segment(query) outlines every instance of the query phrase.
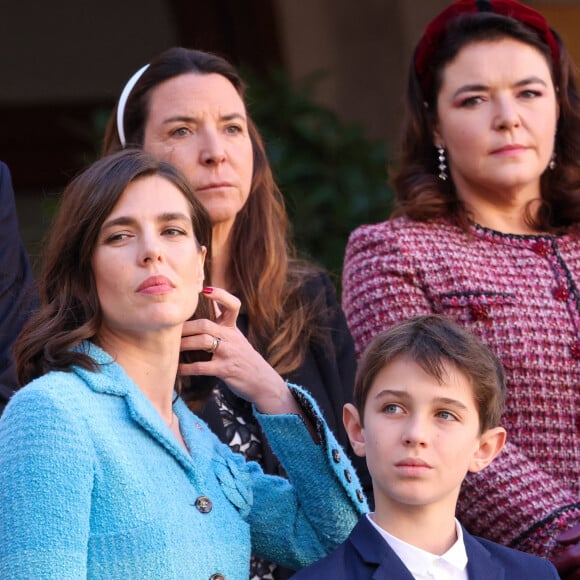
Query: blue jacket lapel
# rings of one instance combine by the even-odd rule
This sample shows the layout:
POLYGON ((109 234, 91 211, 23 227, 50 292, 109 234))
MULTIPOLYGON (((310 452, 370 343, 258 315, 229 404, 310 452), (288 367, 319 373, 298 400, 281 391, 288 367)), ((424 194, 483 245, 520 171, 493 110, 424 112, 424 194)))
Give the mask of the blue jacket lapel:
MULTIPOLYGON (((159 414, 136 384, 131 380, 122 367, 113 360, 110 355, 89 341, 78 346, 101 366, 101 372, 95 372, 74 366, 74 370, 93 391, 115 396, 124 399, 128 413, 132 420, 163 446, 181 465, 187 472, 190 478, 196 479, 196 475, 200 470, 194 470, 192 459, 173 435, 159 414)), ((181 409, 179 415, 183 416, 181 409)))
MULTIPOLYGON (((367 565, 377 565, 376 570, 372 576, 373 580, 413 580, 413 577, 403 563, 367 519, 364 515, 352 532, 349 540, 367 565)), ((505 580, 504 570, 495 560, 488 550, 463 528, 464 540, 468 559, 467 570, 470 580, 487 580, 491 577, 495 580, 505 580)))
POLYGON ((504 569, 494 559, 491 553, 480 543, 463 528, 464 541, 468 558, 467 571, 470 580, 485 580, 492 578, 495 580, 504 580, 505 576, 504 569))
POLYGON ((385 541, 379 533, 368 520, 366 516, 363 516, 353 530, 351 534, 350 539, 354 547, 359 553, 362 559, 368 564, 377 566, 376 570, 372 576, 373 580, 413 580, 413 577, 400 559, 385 541))

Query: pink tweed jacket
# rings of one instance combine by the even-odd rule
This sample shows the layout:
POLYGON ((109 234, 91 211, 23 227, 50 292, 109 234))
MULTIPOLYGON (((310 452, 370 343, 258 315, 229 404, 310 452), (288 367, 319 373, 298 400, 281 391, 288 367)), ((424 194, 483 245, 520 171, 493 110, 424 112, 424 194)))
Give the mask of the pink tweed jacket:
POLYGON ((555 535, 580 521, 580 395, 580 234, 577 229, 560 236, 538 235, 507 235, 475 225, 467 233, 445 220, 425 223, 400 218, 383 223, 360 227, 351 234, 346 251, 343 275, 343 307, 359 356, 372 337, 384 328, 409 317, 431 312, 447 315, 470 329, 494 350, 504 364, 508 385, 508 398, 503 423, 508 432, 508 444, 498 458, 481 473, 468 476, 462 490, 458 508, 458 517, 470 532, 514 548, 548 557, 558 552, 555 535))

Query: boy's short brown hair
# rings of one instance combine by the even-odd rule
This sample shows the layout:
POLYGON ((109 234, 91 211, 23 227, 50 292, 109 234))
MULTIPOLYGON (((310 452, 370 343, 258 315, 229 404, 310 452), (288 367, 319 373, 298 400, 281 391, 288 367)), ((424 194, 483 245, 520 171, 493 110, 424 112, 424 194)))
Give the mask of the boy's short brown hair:
POLYGON ((501 363, 491 350, 470 332, 446 317, 438 315, 423 315, 399 323, 375 336, 366 349, 360 361, 355 379, 354 396, 354 403, 359 413, 362 424, 367 396, 378 373, 396 357, 405 356, 417 363, 424 371, 441 383, 444 379, 443 362, 450 363, 467 377, 472 386, 480 421, 480 433, 499 425, 505 402, 506 390, 504 372, 501 363))

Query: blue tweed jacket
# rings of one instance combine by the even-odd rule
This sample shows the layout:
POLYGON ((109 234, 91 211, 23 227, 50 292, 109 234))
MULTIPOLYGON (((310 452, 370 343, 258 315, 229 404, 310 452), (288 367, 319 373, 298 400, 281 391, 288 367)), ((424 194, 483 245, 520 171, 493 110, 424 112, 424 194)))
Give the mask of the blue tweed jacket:
POLYGON ((50 372, 14 394, 0 420, 0 578, 7 580, 100 578, 105 579, 207 579, 221 573, 229 580, 247 580, 251 545, 255 553, 296 569, 324 556, 344 540, 366 507, 356 474, 318 413, 314 401, 299 388, 293 387, 311 412, 323 443, 315 444, 300 417, 293 415, 271 416, 256 414, 292 481, 264 474, 259 466, 230 451, 180 400, 174 405, 190 455, 181 446, 141 391, 107 354, 93 345, 86 345, 92 357, 103 366, 100 374, 75 367, 72 372, 50 372))
MULTIPOLYGON (((413 580, 413 575, 364 515, 346 541, 329 556, 295 574, 291 579, 300 580, 319 580, 323 579, 344 580, 413 580)), ((548 561, 539 557, 508 548, 487 540, 473 536, 463 529, 464 542, 468 558, 467 573, 470 580, 558 580, 559 576, 553 565, 548 561)))

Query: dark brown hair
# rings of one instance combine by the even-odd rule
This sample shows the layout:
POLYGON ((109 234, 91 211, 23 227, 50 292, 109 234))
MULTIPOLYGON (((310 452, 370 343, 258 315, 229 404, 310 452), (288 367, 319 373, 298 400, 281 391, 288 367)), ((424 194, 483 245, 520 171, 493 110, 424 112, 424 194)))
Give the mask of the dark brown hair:
POLYGON ((480 433, 499 425, 505 402, 506 391, 503 367, 492 351, 470 332, 448 318, 438 315, 423 315, 399 323, 375 336, 366 349, 360 361, 355 379, 354 402, 362 421, 364 420, 364 409, 369 392, 377 375, 397 357, 408 357, 417 364, 428 374, 441 383, 445 378, 444 362, 447 362, 465 375, 471 384, 480 419, 480 433))
POLYGON ((403 215, 419 221, 426 221, 443 217, 453 217, 462 227, 467 228, 468 216, 464 206, 457 196, 452 180, 441 181, 438 177, 438 160, 433 141, 433 129, 436 124, 437 99, 441 86, 444 69, 464 47, 475 42, 492 41, 510 38, 536 48, 546 59, 551 71, 560 108, 555 147, 557 167, 552 171, 545 171, 541 178, 541 204, 536 216, 528 209, 526 218, 530 226, 540 231, 555 231, 580 221, 580 100, 577 88, 576 68, 560 38, 553 32, 559 47, 559 63, 553 63, 550 48, 533 29, 512 18, 488 12, 460 15, 449 22, 440 44, 434 47, 430 60, 430 73, 433 77, 430 94, 424 95, 413 62, 410 66, 405 101, 405 113, 402 133, 400 166, 392 179, 396 194, 395 216, 403 215))
MULTIPOLYGON (((239 296, 249 319, 249 340, 281 375, 287 374, 301 366, 309 339, 322 337, 321 324, 314 324, 315 319, 322 321, 325 313, 322 301, 309 299, 304 295, 304 280, 320 271, 314 266, 297 259, 295 249, 290 240, 289 225, 283 197, 274 181, 261 136, 252 120, 248 115, 248 128, 253 150, 253 175, 249 199, 237 216, 233 227, 229 273, 234 286, 230 289, 239 296)), ((216 55, 200 51, 176 47, 161 53, 137 81, 127 100, 123 122, 127 143, 142 148, 151 92, 164 81, 186 73, 219 74, 229 80, 244 101, 245 85, 235 69, 228 61, 216 55)), ((115 110, 110 117, 105 136, 103 152, 107 154, 120 149, 115 110)))
MULTIPOLYGON (((99 160, 74 179, 64 191, 57 214, 48 235, 39 284, 41 307, 23 329, 14 346, 19 381, 22 385, 51 370, 68 370, 73 364, 94 371, 97 367, 92 358, 74 348, 83 341, 93 339, 100 328, 102 316, 91 265, 91 261, 101 227, 129 184, 138 179, 153 175, 162 177, 176 186, 183 194, 190 205, 193 230, 198 243, 207 247, 206 265, 211 255, 211 224, 206 210, 194 195, 184 177, 170 164, 159 161, 141 150, 127 150, 99 160)), ((211 317, 211 307, 204 297, 200 297, 195 317, 211 317)))

